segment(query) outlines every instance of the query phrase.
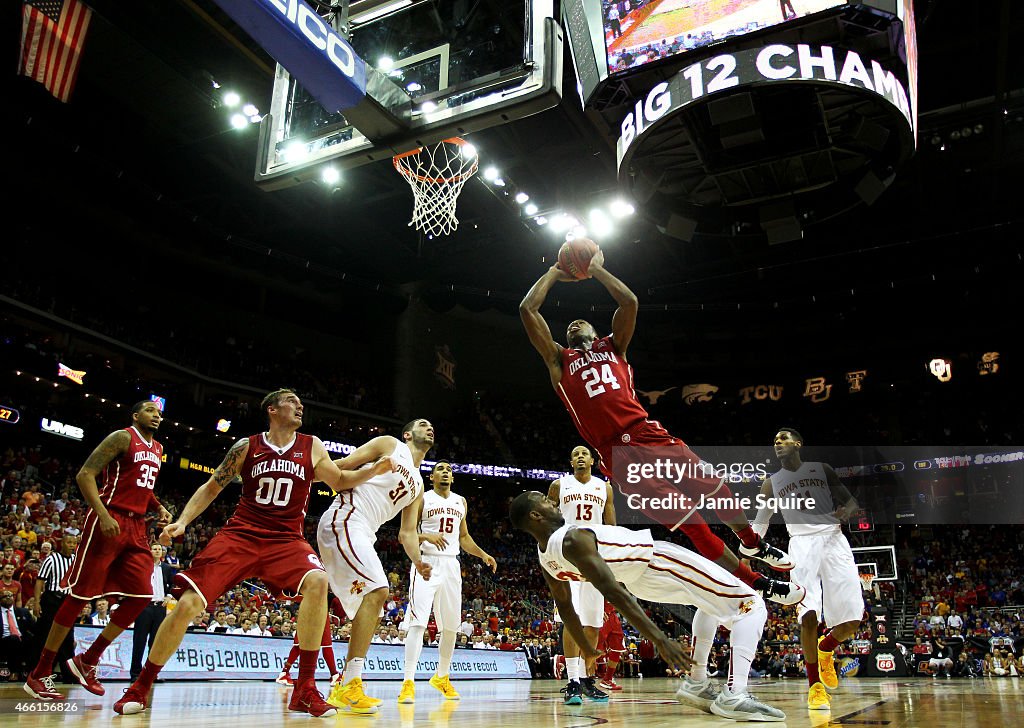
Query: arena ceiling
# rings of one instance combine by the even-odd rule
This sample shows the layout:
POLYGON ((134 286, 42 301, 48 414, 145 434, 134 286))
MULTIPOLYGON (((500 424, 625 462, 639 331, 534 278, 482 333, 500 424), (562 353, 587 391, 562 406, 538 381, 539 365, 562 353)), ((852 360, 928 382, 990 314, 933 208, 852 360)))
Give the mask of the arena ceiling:
MULTIPOLYGON (((459 203, 460 230, 449 238, 425 240, 406 225, 413 202, 408 189, 387 163, 350 170, 336 191, 311 184, 265 193, 253 184, 257 130, 231 131, 225 111, 216 104, 212 80, 234 88, 262 109, 268 108, 274 62, 210 0, 164 0, 142 3, 93 0, 97 19, 90 31, 78 85, 70 104, 60 105, 35 85, 9 74, 8 93, 15 111, 6 118, 19 188, 10 201, 24 211, 22 231, 36 236, 56 201, 83 234, 64 233, 60 241, 92 248, 97 232, 133 236, 163 252, 161 280, 172 281, 191 270, 222 270, 226 284, 257 264, 301 285, 317 285, 349 297, 418 289, 437 306, 499 307, 510 312, 561 242, 550 231, 530 229, 480 181, 468 184, 459 203)), ((608 266, 636 289, 647 308, 685 312, 741 309, 770 311, 778 300, 810 306, 832 295, 915 289, 901 282, 931 280, 959 287, 975 266, 997 275, 1006 268, 987 240, 1019 213, 1024 123, 1013 123, 1024 109, 1024 67, 1010 51, 1024 29, 1021 4, 1007 0, 973 3, 931 0, 918 3, 921 92, 920 151, 876 205, 809 227, 803 241, 773 246, 746 235, 677 241, 637 218, 605 242, 608 266), (955 141, 950 136, 964 128, 981 131, 955 141)), ((571 76, 566 75, 564 101, 556 109, 472 136, 483 157, 547 207, 585 205, 615 191, 614 151, 582 114, 571 76)), ((592 292, 565 286, 557 294, 570 304, 593 300, 592 292)))

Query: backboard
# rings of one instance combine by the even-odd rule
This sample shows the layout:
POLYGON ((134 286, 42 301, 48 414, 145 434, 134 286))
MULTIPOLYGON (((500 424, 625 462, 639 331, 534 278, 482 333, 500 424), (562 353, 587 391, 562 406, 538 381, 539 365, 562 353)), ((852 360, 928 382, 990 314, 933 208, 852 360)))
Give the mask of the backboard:
POLYGON ((873 574, 875 582, 888 581, 896 581, 899 577, 894 545, 889 545, 883 546, 853 547, 854 558, 859 572, 873 574))
POLYGON ((347 23, 340 6, 331 8, 335 14, 321 16, 350 42, 357 55, 410 96, 411 116, 393 132, 355 128, 342 113, 329 113, 279 65, 275 77, 270 114, 262 121, 256 182, 267 189, 286 187, 313 178, 326 163, 341 169, 390 158, 399 153, 537 113, 557 105, 561 97, 562 61, 562 34, 554 15, 553 0, 365 0, 350 3, 347 23))

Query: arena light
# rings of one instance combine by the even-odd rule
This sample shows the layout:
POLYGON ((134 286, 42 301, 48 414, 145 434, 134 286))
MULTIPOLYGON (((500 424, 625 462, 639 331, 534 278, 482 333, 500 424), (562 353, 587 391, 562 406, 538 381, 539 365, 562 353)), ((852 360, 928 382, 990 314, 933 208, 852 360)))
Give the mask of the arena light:
POLYGON ((573 216, 565 213, 559 213, 551 217, 550 222, 550 229, 557 234, 565 232, 579 225, 579 220, 573 216))
POLYGON ((626 217, 635 213, 635 209, 633 205, 620 199, 615 199, 610 206, 610 210, 613 216, 617 218, 626 217))
POLYGON ((241 101, 239 94, 233 91, 226 91, 222 97, 222 101, 225 106, 232 108, 238 105, 241 101))
POLYGON ((539 226, 543 226, 548 223, 548 219, 543 216, 539 216, 534 219, 535 223, 539 226))
POLYGON ((292 162, 299 161, 308 156, 309 151, 306 143, 299 141, 295 141, 287 146, 284 151, 284 155, 287 160, 292 162))
POLYGON ((493 184, 497 187, 505 187, 506 183, 504 179, 501 177, 497 177, 497 178, 493 180, 493 184))
POLYGON ((538 211, 538 206, 533 203, 529 203, 523 208, 526 214, 531 216, 535 215, 538 211))
POLYGON ((614 229, 611 221, 603 211, 595 208, 591 210, 588 217, 591 229, 595 235, 602 237, 610 235, 614 229))
POLYGON ((243 106, 242 111, 243 114, 248 117, 259 115, 259 109, 253 103, 248 103, 243 106))
POLYGON ((434 102, 430 101, 426 101, 421 105, 420 110, 425 113, 430 113, 436 110, 437 106, 434 102))
POLYGON ((422 85, 414 81, 407 84, 406 89, 409 93, 414 93, 422 90, 422 85))
POLYGON ((231 427, 232 421, 222 418, 217 421, 216 425, 216 429, 218 433, 227 433, 231 427))
POLYGON ((377 60, 377 68, 381 71, 386 72, 392 70, 394 67, 394 59, 388 56, 383 56, 377 60))
POLYGON ((230 122, 233 128, 238 129, 242 129, 247 127, 250 123, 247 117, 240 113, 236 113, 231 116, 230 122))
POLYGON ((474 159, 477 155, 477 150, 475 146, 471 143, 467 143, 461 146, 461 155, 466 159, 474 159))
POLYGON ((528 194, 520 190, 515 196, 516 202, 520 204, 524 204, 530 199, 528 194))
POLYGON ((483 176, 486 181, 492 182, 498 178, 500 173, 498 169, 494 166, 486 167, 483 172, 483 176))
POLYGON ((341 176, 337 168, 329 166, 323 169, 321 176, 322 181, 327 184, 332 185, 338 182, 341 176))
POLYGON ((576 224, 569 232, 566 237, 567 240, 572 240, 578 238, 582 238, 587 236, 587 228, 581 224, 576 224))

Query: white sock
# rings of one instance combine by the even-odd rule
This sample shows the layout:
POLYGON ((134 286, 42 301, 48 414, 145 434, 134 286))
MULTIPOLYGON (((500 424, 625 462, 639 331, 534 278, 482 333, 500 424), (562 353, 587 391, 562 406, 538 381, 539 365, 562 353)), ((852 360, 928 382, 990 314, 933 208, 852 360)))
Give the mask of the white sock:
POLYGON ((751 664, 767 618, 767 611, 762 602, 757 607, 733 622, 730 638, 731 653, 730 660, 730 670, 728 680, 728 688, 734 694, 746 692, 751 664))
POLYGON ((361 657, 355 657, 347 660, 344 668, 342 680, 343 684, 355 679, 361 679, 361 674, 365 658, 361 657))
POLYGON ((691 631, 694 642, 691 658, 695 660, 696 664, 690 671, 689 676, 696 681, 702 681, 707 679, 707 666, 715 635, 719 623, 711 616, 701 610, 697 610, 692 621, 691 631))
POLYGON ((566 657, 565 659, 567 675, 569 681, 579 681, 580 675, 580 658, 572 658, 566 657))
POLYGON ((405 639, 405 653, 404 680, 414 680, 418 661, 422 651, 423 643, 423 635, 425 631, 425 627, 421 626, 412 626, 409 629, 405 639))
POLYGON ((439 642, 439 664, 437 674, 441 678, 449 675, 452 660, 456 642, 457 631, 452 630, 442 630, 439 642))

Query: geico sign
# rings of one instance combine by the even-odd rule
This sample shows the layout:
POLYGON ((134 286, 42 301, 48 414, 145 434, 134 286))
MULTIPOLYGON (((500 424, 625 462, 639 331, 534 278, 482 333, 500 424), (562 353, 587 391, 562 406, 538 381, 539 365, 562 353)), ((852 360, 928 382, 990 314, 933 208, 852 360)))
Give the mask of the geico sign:
POLYGON ((317 49, 325 54, 332 64, 350 78, 355 77, 355 55, 352 48, 330 28, 310 7, 300 0, 264 0, 279 12, 285 20, 296 27, 301 34, 317 49))
POLYGON ((84 437, 84 429, 46 418, 42 418, 41 423, 41 429, 46 432, 76 440, 82 440, 84 437))

